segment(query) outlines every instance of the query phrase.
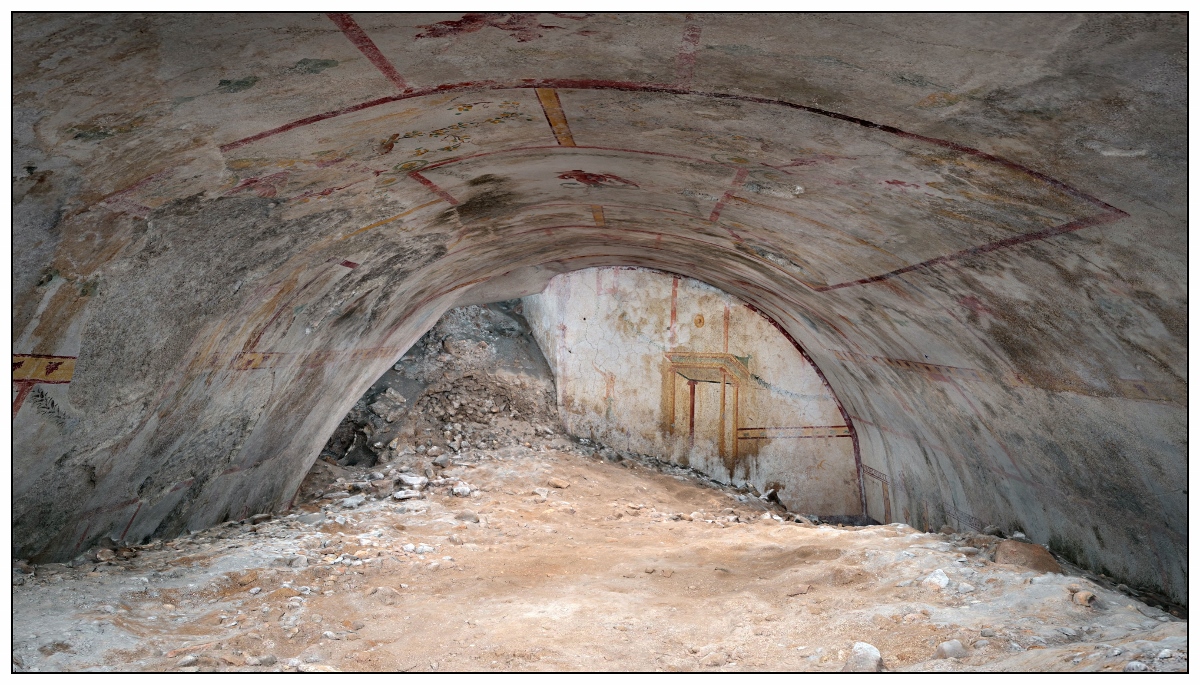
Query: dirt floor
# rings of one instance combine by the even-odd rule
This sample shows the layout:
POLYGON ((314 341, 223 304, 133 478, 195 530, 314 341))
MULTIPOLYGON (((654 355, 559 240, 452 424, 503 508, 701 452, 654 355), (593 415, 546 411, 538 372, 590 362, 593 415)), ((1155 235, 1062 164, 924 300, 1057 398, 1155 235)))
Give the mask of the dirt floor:
POLYGON ((363 397, 325 447, 288 513, 237 521, 172 540, 96 548, 70 563, 13 566, 13 667, 14 671, 837 671, 852 667, 896 671, 1186 671, 1187 621, 1131 597, 1128 588, 1064 565, 1066 574, 1034 570, 1058 564, 1037 546, 981 534, 923 533, 902 524, 852 527, 801 515, 681 468, 563 435, 554 406, 553 381, 520 316, 518 302, 453 311, 363 397))
MULTIPOLYGON (((165 543, 112 552, 112 559, 82 566, 40 565, 14 589, 14 670, 383 671, 596 670, 841 671, 856 641, 875 645, 887 670, 967 671, 972 670, 1121 671, 1133 660, 1156 672, 1187 669, 1187 623, 1081 577, 1037 572, 987 561, 982 540, 921 533, 901 524, 848 528, 781 521, 771 506, 667 467, 655 468, 630 460, 614 462, 544 445, 477 452, 454 460, 413 499, 324 499, 306 503, 289 515, 253 524, 224 526, 165 543), (957 639, 970 654, 962 658, 934 659, 938 644, 957 639), (1075 604, 1067 587, 1074 584, 1097 595, 1091 607, 1075 604), (950 579, 945 589, 922 581, 939 569, 950 579)), ((323 475, 368 486, 366 471, 327 465, 323 475)))

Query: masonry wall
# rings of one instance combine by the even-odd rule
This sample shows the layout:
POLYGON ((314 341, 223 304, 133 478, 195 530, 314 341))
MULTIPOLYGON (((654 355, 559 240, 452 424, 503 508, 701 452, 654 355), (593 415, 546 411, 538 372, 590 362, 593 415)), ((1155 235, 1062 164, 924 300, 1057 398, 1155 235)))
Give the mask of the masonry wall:
POLYGON ((565 424, 574 435, 595 439, 617 448, 664 457, 725 482, 752 484, 762 494, 772 489, 791 510, 827 515, 856 515, 862 512, 852 435, 830 391, 811 364, 767 319, 726 293, 698 281, 643 269, 593 268, 556 276, 542 293, 524 298, 525 315, 555 374, 560 411, 565 424))

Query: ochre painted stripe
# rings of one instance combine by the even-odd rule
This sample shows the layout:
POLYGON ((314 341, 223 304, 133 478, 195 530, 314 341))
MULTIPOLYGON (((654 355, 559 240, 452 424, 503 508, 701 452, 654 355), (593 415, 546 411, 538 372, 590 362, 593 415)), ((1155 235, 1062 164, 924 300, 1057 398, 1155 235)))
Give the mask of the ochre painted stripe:
POLYGON ((31 381, 39 383, 67 383, 72 379, 75 363, 75 357, 43 355, 14 354, 12 358, 12 378, 13 382, 22 381, 31 381))
POLYGON ((591 205, 591 209, 595 223, 599 227, 606 226, 606 220, 603 208, 601 205, 591 205))
POLYGON ((340 240, 345 240, 356 235, 400 219, 413 213, 438 203, 441 200, 435 200, 423 204, 391 217, 381 220, 359 229, 341 238, 340 240))
POLYGON ((536 94, 545 113, 548 122, 560 146, 569 147, 575 147, 576 145, 572 135, 556 89, 550 88, 536 88, 536 94))

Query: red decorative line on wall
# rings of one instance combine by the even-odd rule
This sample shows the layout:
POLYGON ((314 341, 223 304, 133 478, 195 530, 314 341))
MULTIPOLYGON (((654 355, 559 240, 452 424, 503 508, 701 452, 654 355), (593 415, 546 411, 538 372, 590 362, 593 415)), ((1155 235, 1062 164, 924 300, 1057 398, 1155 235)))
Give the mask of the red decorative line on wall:
POLYGON ((339 262, 340 265, 350 269, 356 269, 359 265, 358 263, 348 260, 344 260, 339 262))
POLYGON ((681 87, 690 87, 694 75, 696 56, 701 34, 701 26, 689 25, 685 29, 680 50, 677 57, 676 72, 676 86, 681 87))
POLYGON ((138 501, 138 505, 118 539, 118 540, 123 541, 131 526, 133 522, 140 510, 144 502, 138 501))
POLYGON ((40 383, 51 384, 63 384, 70 383, 73 375, 76 357, 69 356, 23 354, 14 354, 12 358, 11 379, 18 392, 13 402, 13 418, 17 414, 35 385, 40 383))
POLYGON ((408 89, 407 84, 392 64, 379 50, 370 38, 348 13, 327 13, 328 17, 368 59, 386 77, 398 88, 402 90, 408 89))
POLYGON ((825 387, 829 390, 850 434, 853 441, 853 449, 859 484, 861 509, 863 516, 867 515, 867 506, 865 485, 863 481, 863 467, 859 439, 850 415, 846 410, 821 369, 802 346, 792 337, 790 333, 771 317, 766 314, 750 303, 744 303, 746 307, 760 315, 766 320, 787 339, 804 358, 813 369, 825 387))
POLYGON ((890 480, 887 476, 873 468, 866 465, 862 467, 864 475, 874 478, 885 484, 890 484, 890 480))
POLYGON ((1114 209, 1113 211, 1077 220, 1041 231, 1024 234, 977 246, 910 265, 882 274, 842 283, 814 288, 819 293, 853 286, 879 282, 908 272, 975 256, 1025 243, 1042 240, 1089 227, 1103 225, 1120 219, 1128 215, 1123 211, 1114 209))
POLYGON ((752 427, 738 428, 738 439, 743 440, 803 439, 845 438, 852 437, 848 426, 842 426, 800 426, 752 427), (751 432, 762 433, 761 435, 750 435, 751 432))
POLYGON ((458 205, 459 203, 454 197, 418 172, 414 171, 409 173, 409 177, 420 183, 446 202, 452 205, 458 205))
POLYGON ((361 110, 402 100, 440 93, 535 88, 603 90, 689 95, 785 107, 845 122, 854 125, 945 148, 991 162, 1028 175, 1065 193, 1101 208, 1102 214, 1073 221, 1054 228, 997 241, 901 268, 888 273, 844 283, 814 287, 819 292, 882 281, 904 273, 1028 242, 1040 240, 1088 227, 1103 225, 1127 216, 1125 212, 1058 180, 1020 164, 976 149, 949 141, 916 134, 848 115, 777 99, 728 93, 695 91, 690 88, 666 84, 641 83, 596 79, 524 79, 515 82, 473 81, 415 89, 407 89, 402 93, 369 101, 300 119, 227 144, 220 148, 224 153, 247 144, 300 127, 361 110))
POLYGON ((748 176, 749 170, 744 167, 739 167, 732 182, 732 187, 724 193, 722 197, 715 205, 708 219, 711 222, 715 223, 718 219, 723 208, 735 191, 741 188, 748 176))

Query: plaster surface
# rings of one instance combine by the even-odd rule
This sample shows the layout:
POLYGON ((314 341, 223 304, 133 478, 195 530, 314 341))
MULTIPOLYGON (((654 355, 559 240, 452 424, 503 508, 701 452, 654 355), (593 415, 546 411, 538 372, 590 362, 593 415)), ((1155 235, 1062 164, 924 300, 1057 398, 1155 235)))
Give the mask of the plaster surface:
MULTIPOLYGON (((610 268, 581 270, 554 277, 543 293, 523 298, 522 303, 533 334, 554 373, 559 411, 568 432, 628 451, 652 455, 695 469, 723 483, 754 486, 756 493, 772 493, 790 510, 829 516, 859 516, 866 513, 852 429, 819 373, 772 323, 731 296, 695 280, 638 269, 610 268)), ((884 523, 888 513, 880 506, 869 514, 884 523)))
POLYGON ((1186 15, 363 14, 143 15, 21 13, 13 20, 13 547, 18 556, 66 560, 105 536, 137 541, 288 506, 304 475, 347 408, 450 306, 538 293, 553 275, 593 266, 643 266, 701 280, 751 304, 780 325, 821 369, 858 431, 862 462, 889 488, 893 517, 916 526, 1019 530, 1088 567, 1183 599, 1186 592, 1186 15))

